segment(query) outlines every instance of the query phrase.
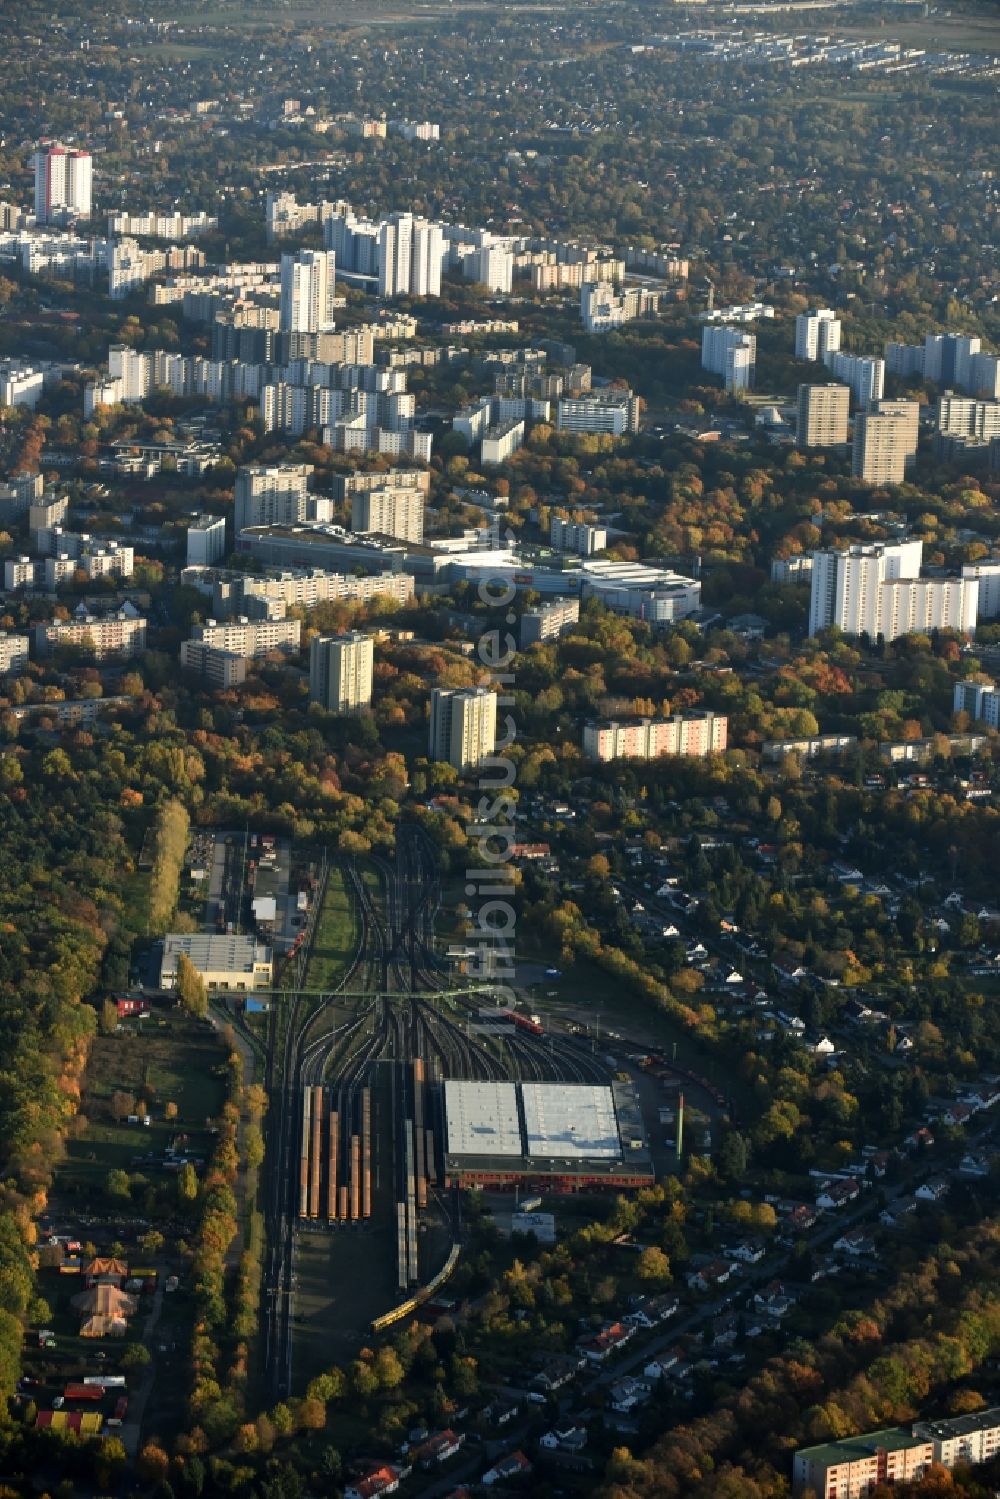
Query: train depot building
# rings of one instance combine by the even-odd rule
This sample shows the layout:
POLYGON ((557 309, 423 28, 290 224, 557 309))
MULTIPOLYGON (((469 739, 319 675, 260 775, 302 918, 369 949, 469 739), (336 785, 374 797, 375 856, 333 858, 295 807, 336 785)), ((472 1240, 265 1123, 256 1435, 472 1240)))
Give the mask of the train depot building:
POLYGON ((532 1186, 547 1193, 568 1193, 593 1189, 626 1190, 649 1186, 655 1178, 636 1093, 631 1084, 618 1082, 600 1086, 581 1084, 448 1080, 444 1082, 445 1150, 445 1179, 448 1186, 497 1190, 532 1186))
POLYGON ((164 938, 160 970, 160 988, 166 990, 175 988, 180 954, 187 956, 210 991, 245 992, 271 988, 273 973, 272 949, 259 943, 251 936, 195 933, 191 934, 169 934, 164 938))

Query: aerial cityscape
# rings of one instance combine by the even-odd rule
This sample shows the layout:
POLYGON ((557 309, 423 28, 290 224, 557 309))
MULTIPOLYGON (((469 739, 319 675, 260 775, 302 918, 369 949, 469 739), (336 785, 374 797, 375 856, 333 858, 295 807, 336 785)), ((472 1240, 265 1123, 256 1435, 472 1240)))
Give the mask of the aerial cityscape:
POLYGON ((1000 1489, 1000 14, 996 0, 518 0, 488 8, 476 0, 146 0, 9 1, 0 11, 6 81, 0 97, 0 1499, 469 1499, 490 1491, 583 1499, 997 1499, 1000 1489))

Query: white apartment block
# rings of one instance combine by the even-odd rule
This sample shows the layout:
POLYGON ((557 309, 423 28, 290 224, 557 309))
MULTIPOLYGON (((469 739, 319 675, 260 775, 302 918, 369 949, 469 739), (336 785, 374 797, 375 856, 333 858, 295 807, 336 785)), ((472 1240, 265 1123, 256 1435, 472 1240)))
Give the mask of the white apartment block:
POLYGON ((840 446, 847 444, 850 400, 850 390, 845 384, 803 384, 798 387, 796 442, 800 448, 840 446))
POLYGON ((196 269, 204 265, 204 254, 192 246, 171 246, 165 249, 144 250, 134 238, 126 237, 109 242, 107 254, 109 295, 114 300, 121 300, 155 276, 166 270, 181 271, 196 269))
POLYGON ((445 244, 441 225, 407 213, 398 213, 379 223, 377 236, 378 258, 378 294, 383 297, 407 295, 423 297, 440 296, 442 267, 445 255, 445 244))
POLYGON ((338 452, 371 453, 396 458, 402 457, 426 463, 431 462, 433 434, 412 429, 397 431, 378 425, 369 425, 364 415, 353 419, 344 419, 322 429, 322 442, 338 452))
POLYGON ((905 634, 948 628, 967 634, 974 633, 977 618, 978 580, 957 578, 933 579, 920 577, 922 542, 910 541, 896 544, 857 544, 843 551, 815 551, 813 557, 809 628, 810 636, 833 625, 851 637, 863 634, 874 640, 880 636, 889 642, 905 634))
POLYGON ((995 729, 1000 729, 1000 691, 994 681, 981 682, 963 681, 955 685, 953 696, 953 713, 966 712, 973 721, 981 722, 995 729))
POLYGON ((18 361, 6 359, 0 362, 0 408, 17 407, 35 408, 44 390, 44 375, 42 371, 18 361))
POLYGON ((60 525, 40 528, 34 533, 33 539, 36 549, 41 555, 77 557, 92 544, 92 539, 89 533, 79 533, 67 531, 60 525))
POLYGON ((82 150, 70 150, 60 145, 39 146, 32 159, 35 176, 35 216, 38 224, 59 222, 72 218, 89 218, 91 213, 92 185, 92 158, 89 152, 82 150))
POLYGON ((18 474, 5 481, 0 481, 0 519, 5 520, 19 518, 29 511, 32 505, 43 497, 45 488, 43 476, 39 474, 18 474))
POLYGON ((797 1497, 807 1492, 829 1499, 863 1499, 877 1487, 918 1481, 934 1463, 950 1470, 959 1465, 985 1464, 1000 1455, 1000 1408, 996 1407, 942 1420, 921 1420, 902 1426, 834 1440, 796 1452, 793 1464, 793 1492, 797 1497))
POLYGON ((1000 400, 986 400, 957 395, 953 390, 946 390, 941 396, 937 411, 937 432, 969 438, 985 444, 1000 435, 1000 400))
POLYGON ((827 354, 840 350, 842 327, 840 320, 831 309, 818 309, 800 314, 796 319, 795 330, 795 358, 821 363, 827 354))
POLYGON ((783 584, 808 582, 811 577, 813 566, 812 554, 792 556, 788 558, 772 560, 770 572, 772 582, 783 584))
POLYGON ((68 496, 58 495, 48 491, 32 502, 28 508, 28 517, 29 535, 32 535, 33 544, 36 544, 34 533, 60 525, 66 517, 69 504, 68 496))
POLYGON ((317 250, 301 250, 293 254, 282 254, 280 268, 280 301, 279 328, 285 332, 320 333, 329 331, 334 327, 336 262, 333 252, 317 250))
POLYGON ((618 288, 608 280, 590 281, 585 273, 588 267, 584 265, 557 268, 580 271, 581 275, 581 316, 586 332, 607 331, 639 318, 654 315, 659 312, 664 299, 661 292, 644 287, 618 288))
POLYGON ((737 328, 707 324, 703 329, 701 361, 702 368, 709 372, 723 377, 726 390, 732 392, 753 388, 756 354, 756 337, 737 328))
POLYGON ((496 466, 509 460, 523 445, 525 438, 525 424, 523 420, 511 420, 496 426, 491 426, 482 436, 480 459, 483 464, 496 466))
POLYGON ((430 486, 430 474, 426 470, 394 468, 353 473, 348 475, 334 475, 331 479, 333 497, 339 501, 344 501, 367 489, 397 487, 408 489, 420 489, 426 497, 430 486))
POLYGON ((196 566, 183 569, 181 582, 194 587, 212 598, 212 609, 214 617, 244 614, 253 619, 284 619, 290 607, 314 608, 316 604, 331 600, 367 602, 379 596, 405 606, 414 598, 414 580, 410 574, 386 572, 355 576, 318 569, 292 568, 260 575, 196 566))
MULTIPOLYGON (((603 259, 587 262, 580 261, 570 262, 558 261, 553 253, 515 255, 515 268, 520 272, 528 270, 533 291, 579 289, 589 284, 606 283, 619 286, 623 283, 625 274, 625 261, 616 259, 603 259)), ((656 297, 659 306, 659 293, 650 293, 656 297)))
POLYGON ((75 557, 68 553, 60 553, 55 556, 49 556, 44 559, 44 581, 46 588, 51 590, 73 580, 81 564, 75 557))
POLYGON ((316 636, 312 641, 310 651, 310 699, 329 711, 341 714, 355 713, 371 705, 373 685, 374 644, 372 637, 355 631, 333 636, 316 636))
POLYGON ((462 408, 453 419, 453 431, 465 438, 470 447, 481 441, 489 427, 492 416, 492 400, 482 400, 462 408))
POLYGON ((4 589, 10 591, 25 588, 34 588, 42 570, 38 562, 26 555, 19 556, 6 558, 4 562, 4 589))
POLYGON ((55 621, 38 624, 35 629, 36 654, 45 657, 62 646, 74 646, 92 652, 96 660, 130 658, 142 653, 146 646, 147 620, 143 617, 124 610, 110 616, 75 618, 68 621, 55 621))
POLYGON ((525 611, 521 618, 520 633, 520 647, 525 650, 531 644, 557 638, 579 621, 580 601, 575 598, 561 598, 525 611))
POLYGON ((980 338, 946 333, 926 335, 923 346, 889 342, 885 350, 887 370, 904 377, 916 375, 985 399, 1000 399, 1000 355, 982 352, 980 338))
POLYGON ((424 121, 412 121, 404 119, 390 119, 387 123, 387 132, 391 135, 398 135, 409 142, 418 141, 430 142, 440 140, 440 126, 438 122, 424 121))
MULTIPOLYGON (((234 620, 218 622, 212 619, 192 628, 192 640, 206 646, 250 659, 262 657, 273 651, 281 651, 287 654, 297 652, 300 646, 301 620, 252 620, 244 616, 234 620)), ((182 642, 182 661, 185 647, 188 642, 182 642)))
POLYGON ((550 539, 552 546, 559 550, 568 552, 581 556, 590 556, 607 549, 608 535, 606 527, 568 521, 552 516, 550 523, 550 539))
POLYGON ((864 410, 884 395, 885 360, 870 356, 856 356, 839 352, 832 352, 824 358, 824 363, 834 377, 848 386, 858 407, 864 410))
POLYGON ((185 215, 180 212, 164 213, 152 211, 135 213, 122 211, 109 214, 108 227, 109 236, 138 236, 165 240, 195 238, 218 228, 218 218, 201 212, 196 215, 185 215))
POLYGON ((200 514, 193 519, 188 529, 186 539, 186 561, 188 566, 209 566, 224 558, 226 547, 226 522, 224 516, 215 516, 208 514, 200 514))
POLYGON ((484 285, 492 294, 510 294, 512 289, 514 258, 510 250, 500 245, 490 245, 478 250, 475 280, 484 285))
POLYGON ((26 670, 29 660, 29 636, 6 633, 0 633, 0 676, 21 674, 26 670))
POLYGON ((429 756, 432 761, 445 762, 462 771, 472 770, 493 754, 496 744, 497 696, 488 686, 468 689, 432 689, 429 743, 429 756))
POLYGON ((422 542, 424 532, 424 491, 418 488, 390 487, 386 486, 361 490, 352 495, 352 529, 359 532, 375 532, 408 541, 422 542))
POLYGON ((267 241, 299 233, 303 228, 313 224, 324 225, 337 214, 349 211, 349 205, 342 201, 335 202, 299 203, 292 193, 282 192, 277 194, 267 193, 265 208, 267 241))
POLYGON ((188 640, 181 643, 180 660, 183 669, 199 676, 211 687, 226 689, 239 685, 247 679, 247 659, 241 655, 209 646, 200 641, 188 640))
POLYGON ((134 550, 131 546, 110 540, 105 546, 88 546, 81 551, 76 565, 84 572, 88 579, 95 579, 112 576, 127 578, 132 576, 134 569, 134 550))
POLYGON ((962 566, 961 577, 971 579, 977 579, 979 583, 978 617, 982 619, 994 619, 1000 617, 1000 560, 992 559, 962 566))
POLYGON ((630 391, 605 387, 598 391, 588 392, 578 397, 561 397, 558 403, 556 430, 586 433, 606 433, 615 436, 638 432, 640 412, 638 399, 630 391))
POLYGON ((689 715, 676 715, 667 719, 650 719, 608 720, 588 723, 584 728, 583 750, 588 759, 605 762, 623 759, 653 760, 669 756, 705 757, 726 751, 728 735, 728 720, 726 716, 706 711, 689 715))
POLYGON ((934 1460, 949 1470, 960 1464, 971 1465, 989 1462, 1000 1455, 1000 1406, 970 1414, 936 1421, 919 1421, 914 1423, 913 1432, 916 1438, 928 1438, 934 1442, 934 1460))
POLYGON ((236 476, 234 523, 236 533, 253 526, 302 523, 308 518, 309 508, 308 482, 314 470, 311 464, 281 464, 277 465, 251 465, 240 468, 236 476))

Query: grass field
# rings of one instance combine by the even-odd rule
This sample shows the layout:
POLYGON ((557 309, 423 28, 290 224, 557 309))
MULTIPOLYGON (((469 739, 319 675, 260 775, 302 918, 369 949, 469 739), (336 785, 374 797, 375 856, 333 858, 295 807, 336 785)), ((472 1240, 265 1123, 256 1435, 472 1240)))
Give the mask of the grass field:
POLYGON ((346 888, 343 873, 338 867, 332 867, 329 873, 322 909, 319 914, 315 938, 306 971, 305 984, 306 989, 331 989, 350 963, 357 937, 355 914, 351 898, 346 888))
POLYGON ((103 1187, 109 1169, 129 1170, 134 1155, 161 1151, 179 1131, 188 1135, 196 1152, 207 1150, 210 1142, 205 1126, 222 1111, 225 1087, 219 1069, 225 1057, 213 1029, 174 1011, 154 1017, 144 1022, 127 1022, 128 1030, 94 1040, 84 1080, 81 1114, 88 1121, 84 1132, 68 1142, 67 1157, 56 1184, 59 1195, 79 1194, 84 1197, 103 1187), (111 1097, 117 1090, 148 1101, 152 1122, 148 1128, 116 1122, 111 1115, 111 1097), (167 1103, 177 1104, 177 1118, 169 1122, 164 1116, 167 1103))

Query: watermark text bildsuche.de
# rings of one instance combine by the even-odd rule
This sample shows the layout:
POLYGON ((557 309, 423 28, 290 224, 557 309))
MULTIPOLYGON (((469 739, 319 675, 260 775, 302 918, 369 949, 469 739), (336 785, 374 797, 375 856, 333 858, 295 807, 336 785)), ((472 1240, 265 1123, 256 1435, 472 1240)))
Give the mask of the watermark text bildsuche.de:
MULTIPOLYGON (((515 799, 511 794, 517 769, 508 752, 518 736, 515 721, 509 710, 514 705, 512 673, 507 670, 516 653, 517 641, 508 627, 517 621, 510 608, 517 591, 507 576, 493 575, 479 580, 478 597, 492 611, 504 611, 503 619, 484 632, 478 644, 478 660, 490 673, 490 687, 497 687, 497 741, 493 752, 478 765, 480 794, 467 835, 481 863, 467 869, 465 892, 471 908, 466 930, 473 956, 468 973, 491 986, 495 1006, 513 1007, 516 1001, 514 987, 516 918, 512 861, 516 836, 514 821, 515 799)), ((494 527, 489 539, 495 546, 500 538, 494 527)))

